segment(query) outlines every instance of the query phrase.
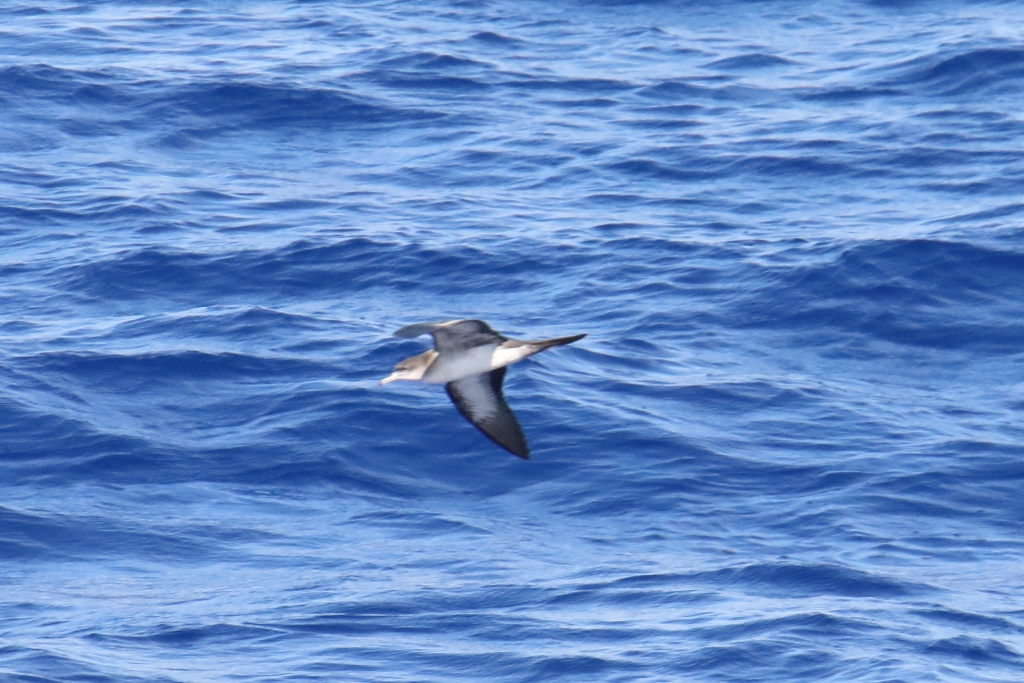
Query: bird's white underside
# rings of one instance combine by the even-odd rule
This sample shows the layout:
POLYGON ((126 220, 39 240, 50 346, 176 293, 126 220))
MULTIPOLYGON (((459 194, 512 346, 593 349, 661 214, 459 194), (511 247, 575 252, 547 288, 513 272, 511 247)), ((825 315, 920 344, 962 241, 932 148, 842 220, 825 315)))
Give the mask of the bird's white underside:
POLYGON ((498 344, 491 344, 476 347, 454 357, 448 354, 441 354, 434 361, 423 376, 422 381, 430 383, 446 383, 474 375, 485 373, 518 361, 532 354, 534 350, 529 344, 509 348, 498 344))

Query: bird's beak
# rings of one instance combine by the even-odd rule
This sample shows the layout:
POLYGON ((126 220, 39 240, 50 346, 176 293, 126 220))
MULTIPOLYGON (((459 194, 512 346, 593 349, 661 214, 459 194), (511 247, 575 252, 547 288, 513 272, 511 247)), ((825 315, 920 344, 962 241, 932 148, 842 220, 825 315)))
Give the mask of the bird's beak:
POLYGON ((398 374, 393 372, 393 374, 379 381, 379 385, 384 385, 400 378, 396 376, 398 374))

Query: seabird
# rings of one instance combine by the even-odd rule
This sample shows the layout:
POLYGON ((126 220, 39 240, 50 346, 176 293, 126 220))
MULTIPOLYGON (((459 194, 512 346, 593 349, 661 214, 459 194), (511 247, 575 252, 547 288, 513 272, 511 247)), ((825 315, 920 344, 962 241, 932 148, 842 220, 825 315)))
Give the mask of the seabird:
POLYGON ((396 365, 392 374, 380 381, 381 385, 398 380, 444 383, 449 397, 462 415, 495 443, 521 458, 529 459, 529 449, 519 424, 504 398, 502 388, 507 366, 549 348, 569 344, 583 338, 585 334, 535 341, 522 341, 507 338, 497 333, 481 320, 452 320, 444 322, 414 324, 403 327, 393 334, 398 337, 411 338, 430 333, 434 340, 434 348, 402 361, 396 365))

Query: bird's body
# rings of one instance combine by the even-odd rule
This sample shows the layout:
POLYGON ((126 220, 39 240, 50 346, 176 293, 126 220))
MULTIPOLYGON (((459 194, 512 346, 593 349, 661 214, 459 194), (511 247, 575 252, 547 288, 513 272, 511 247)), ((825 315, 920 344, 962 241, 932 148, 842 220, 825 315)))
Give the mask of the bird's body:
POLYGON ((397 380, 446 384, 447 393, 462 415, 496 443, 519 457, 528 458, 529 450, 515 417, 503 398, 502 383, 508 365, 550 348, 571 343, 582 338, 584 334, 538 341, 520 341, 507 338, 497 333, 481 320, 454 320, 445 322, 408 325, 397 331, 396 336, 410 338, 429 333, 434 337, 435 348, 398 363, 390 376, 380 381, 382 385, 397 380))

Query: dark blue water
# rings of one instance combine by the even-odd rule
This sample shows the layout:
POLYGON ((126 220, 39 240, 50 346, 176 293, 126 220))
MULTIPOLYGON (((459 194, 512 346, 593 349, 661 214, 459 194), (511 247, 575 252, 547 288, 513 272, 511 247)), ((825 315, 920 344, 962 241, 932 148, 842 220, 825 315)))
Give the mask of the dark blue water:
POLYGON ((0 8, 0 680, 16 682, 441 681, 1017 682, 1024 679, 1024 19, 1019 3, 863 2, 619 3, 615 2, 89 3, 9 1, 0 8), (459 416, 440 387, 376 382, 430 342, 391 337, 403 324, 463 317, 484 319, 510 337, 589 336, 510 368, 504 389, 534 451, 529 462, 504 453, 459 416))

